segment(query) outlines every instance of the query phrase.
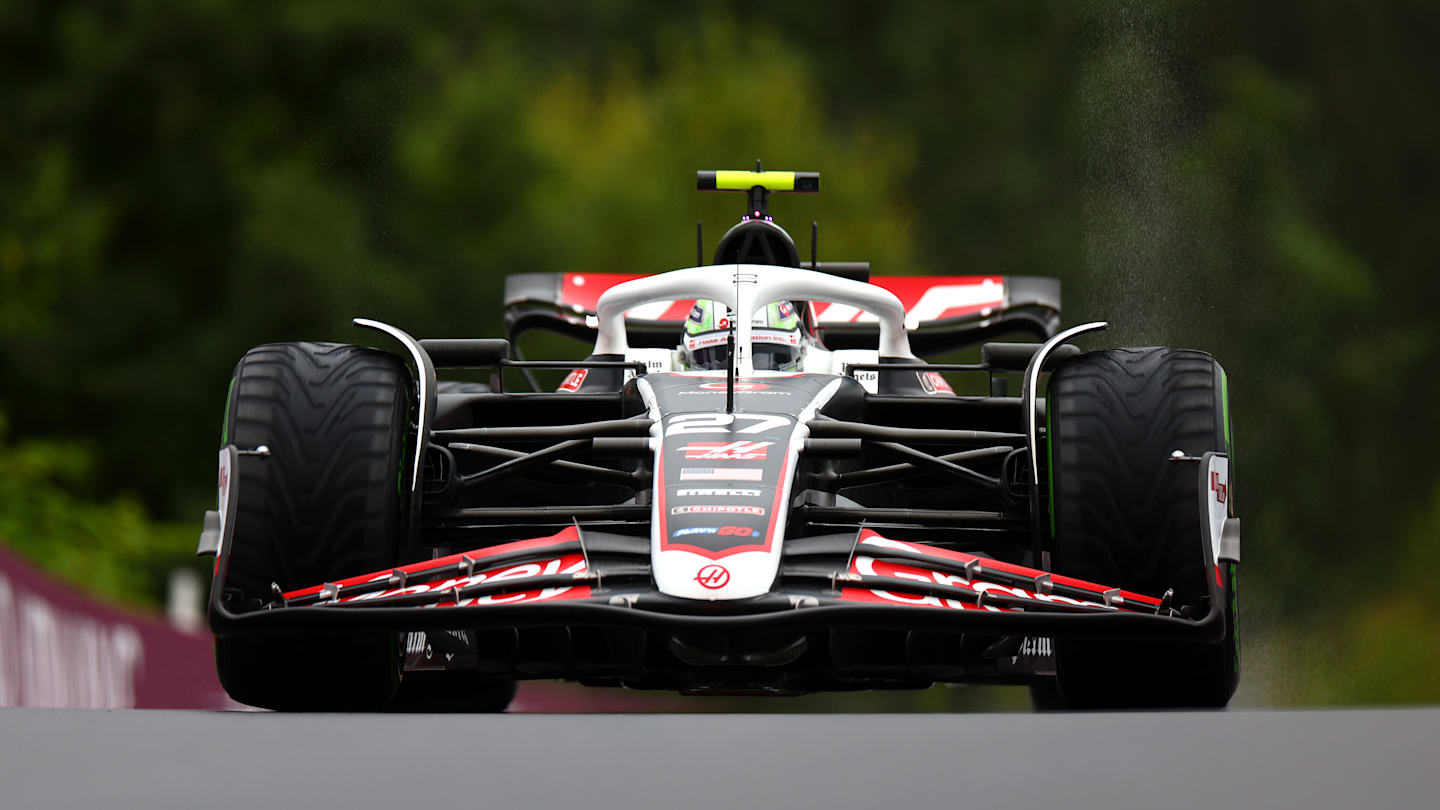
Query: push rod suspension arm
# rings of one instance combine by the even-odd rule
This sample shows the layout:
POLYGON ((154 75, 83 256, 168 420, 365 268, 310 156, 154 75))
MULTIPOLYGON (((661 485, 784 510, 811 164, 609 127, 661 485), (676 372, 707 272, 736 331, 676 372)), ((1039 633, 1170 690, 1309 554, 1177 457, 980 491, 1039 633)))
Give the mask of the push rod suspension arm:
POLYGON ((618 419, 568 425, 558 425, 466 428, 435 431, 436 441, 559 441, 597 437, 632 436, 647 436, 653 421, 647 418, 633 419, 618 419))
POLYGON ((591 442, 587 439, 575 439, 558 443, 537 451, 514 458, 482 471, 461 477, 460 482, 463 489, 472 489, 494 479, 514 474, 530 468, 547 465, 555 461, 584 452, 589 449, 591 442))
POLYGON ((503 522, 519 524, 548 523, 559 519, 563 522, 597 520, 631 521, 648 519, 651 513, 651 506, 628 505, 585 505, 545 507, 537 506, 511 507, 474 507, 435 511, 426 516, 427 521, 449 524, 503 522))
MULTIPOLYGON (((625 471, 551 458, 541 461, 548 464, 547 471, 568 477, 583 480, 614 484, 633 488, 650 479, 648 473, 637 471, 625 471)), ((451 443, 448 448, 456 452, 469 452, 516 460, 533 456, 534 454, 512 449, 465 443, 451 443)), ((517 468, 509 468, 503 474, 507 475, 517 473, 517 468)), ((477 474, 487 473, 499 467, 495 467, 477 474)))
MULTIPOLYGON (((925 471, 907 461, 903 463, 841 473, 830 473, 817 476, 817 484, 831 491, 854 487, 903 480, 921 475, 925 471)), ((1000 446, 958 452, 938 456, 934 458, 947 462, 971 461, 1005 455, 1013 451, 1014 447, 1000 446)))
POLYGON ((883 453, 908 462, 916 467, 926 469, 955 479, 972 487, 989 492, 999 492, 1000 482, 998 478, 984 475, 952 462, 894 442, 882 441, 865 441, 865 445, 883 453))
POLYGON ((951 526, 1004 527, 1024 527, 1028 525, 1028 518, 1007 513, 973 510, 940 510, 909 508, 860 507, 838 507, 808 505, 801 507, 804 520, 820 523, 848 523, 852 524, 885 522, 914 523, 925 525, 945 524, 951 526))
POLYGON ((899 427, 869 424, 821 418, 809 422, 810 435, 815 437, 858 438, 885 441, 904 441, 935 444, 982 445, 996 445, 1008 442, 1017 443, 1025 439, 1025 434, 999 432, 899 427))

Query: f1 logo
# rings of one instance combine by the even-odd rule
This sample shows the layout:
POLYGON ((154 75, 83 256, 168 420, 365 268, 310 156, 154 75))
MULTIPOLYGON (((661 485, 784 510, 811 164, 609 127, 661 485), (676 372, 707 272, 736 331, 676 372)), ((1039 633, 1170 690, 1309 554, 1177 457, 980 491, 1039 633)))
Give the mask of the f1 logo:
POLYGON ((1216 493, 1216 498, 1218 503, 1222 504, 1226 503, 1228 495, 1228 484, 1221 482, 1219 472, 1212 470, 1210 474, 1210 489, 1216 493))
POLYGON ((701 568, 695 577, 695 581, 707 589, 716 589, 726 586, 730 578, 730 573, 725 567, 717 564, 710 564, 701 568))

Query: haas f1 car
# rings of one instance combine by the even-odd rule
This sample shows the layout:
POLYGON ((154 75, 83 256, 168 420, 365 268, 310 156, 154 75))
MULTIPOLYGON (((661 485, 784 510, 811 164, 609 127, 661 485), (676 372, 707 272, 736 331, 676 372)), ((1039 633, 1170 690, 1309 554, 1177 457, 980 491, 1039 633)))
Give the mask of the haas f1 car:
POLYGON ((1082 352, 1069 341, 1105 323, 1060 329, 1058 280, 1017 276, 873 277, 864 262, 818 262, 813 225, 808 262, 768 211, 772 192, 818 192, 818 173, 753 171, 699 172, 700 189, 745 193, 746 215, 720 239, 709 263, 652 275, 521 273, 505 281, 507 339, 418 339, 389 324, 356 318, 391 350, 327 343, 275 343, 247 351, 231 379, 219 459, 219 509, 207 514, 199 552, 216 555, 209 609, 220 681, 238 702, 278 709, 503 710, 520 680, 541 678, 695 694, 792 694, 967 682, 1027 684, 1042 707, 1224 706, 1238 683, 1236 570, 1239 553, 1226 373, 1208 353, 1161 347, 1082 352), (517 351, 519 335, 538 328, 594 342, 583 361, 528 361, 517 351), (921 360, 979 345, 979 363, 945 364, 921 360), (570 371, 556 390, 539 390, 536 369, 570 371), (486 384, 438 378, 458 368, 486 384))

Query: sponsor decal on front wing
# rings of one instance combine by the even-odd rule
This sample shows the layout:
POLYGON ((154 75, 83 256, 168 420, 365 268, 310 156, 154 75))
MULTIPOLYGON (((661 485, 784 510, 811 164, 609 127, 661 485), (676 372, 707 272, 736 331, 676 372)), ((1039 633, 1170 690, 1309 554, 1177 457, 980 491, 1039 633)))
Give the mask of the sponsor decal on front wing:
MULTIPOLYGON (((430 582, 340 598, 338 602, 361 602, 392 596, 452 592, 456 589, 478 584, 514 581, 518 584, 524 580, 542 576, 583 574, 587 570, 583 554, 567 554, 553 559, 509 565, 469 575, 460 575, 430 582)), ((589 597, 591 591, 587 585, 577 585, 530 590, 522 590, 464 598, 457 603, 453 599, 436 603, 435 607, 479 605, 543 601, 557 598, 572 599, 589 597)), ((388 572, 376 577, 377 580, 390 577, 388 572)))
MULTIPOLYGON (((914 565, 888 561, 861 555, 855 558, 849 572, 867 576, 878 576, 938 584, 972 591, 977 594, 988 593, 1033 600, 1105 608, 1104 604, 1051 594, 1036 593, 1024 588, 982 581, 971 581, 960 575, 941 572, 914 565)), ((992 612, 1011 612, 1011 608, 987 605, 982 608, 971 602, 931 595, 924 595, 873 589, 847 587, 842 590, 841 599, 849 601, 875 602, 965 610, 984 610, 992 612)))

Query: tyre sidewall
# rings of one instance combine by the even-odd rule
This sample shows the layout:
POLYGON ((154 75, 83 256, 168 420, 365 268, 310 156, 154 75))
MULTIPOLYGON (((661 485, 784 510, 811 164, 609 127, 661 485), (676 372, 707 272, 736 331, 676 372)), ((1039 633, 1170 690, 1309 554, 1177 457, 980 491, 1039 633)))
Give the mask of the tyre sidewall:
MULTIPOLYGON (((1195 467, 1166 460, 1173 449, 1198 457, 1209 451, 1230 453, 1227 389, 1223 368, 1204 352, 1155 348, 1091 352, 1065 362, 1052 375, 1047 403, 1052 483, 1053 569, 1064 574, 1156 596, 1173 586, 1177 604, 1195 604, 1208 593, 1212 571, 1205 571, 1195 467)), ((1227 634, 1219 644, 1199 645, 1068 639, 1056 639, 1056 665, 1060 691, 1069 706, 1086 708, 1224 706, 1239 680, 1235 635, 1235 586, 1233 565, 1221 568, 1227 634)))

